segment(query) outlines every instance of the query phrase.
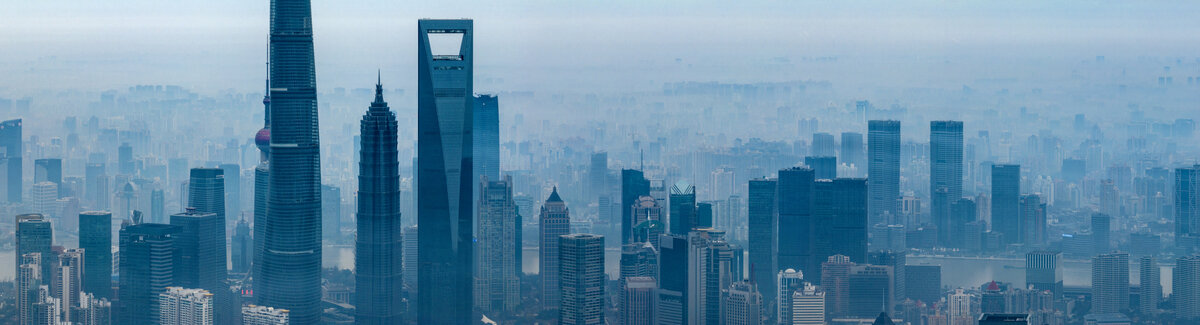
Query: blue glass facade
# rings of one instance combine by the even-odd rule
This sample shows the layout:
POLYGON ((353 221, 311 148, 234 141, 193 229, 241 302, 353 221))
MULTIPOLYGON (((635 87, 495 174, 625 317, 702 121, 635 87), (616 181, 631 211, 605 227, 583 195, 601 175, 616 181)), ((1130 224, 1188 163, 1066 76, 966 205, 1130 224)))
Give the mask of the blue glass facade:
POLYGON ((361 144, 360 148, 357 215, 357 236, 355 260, 356 272, 356 324, 397 324, 401 322, 403 273, 402 254, 403 245, 400 206, 400 184, 397 142, 397 119, 383 99, 381 84, 377 84, 375 100, 364 115, 360 124, 361 144))

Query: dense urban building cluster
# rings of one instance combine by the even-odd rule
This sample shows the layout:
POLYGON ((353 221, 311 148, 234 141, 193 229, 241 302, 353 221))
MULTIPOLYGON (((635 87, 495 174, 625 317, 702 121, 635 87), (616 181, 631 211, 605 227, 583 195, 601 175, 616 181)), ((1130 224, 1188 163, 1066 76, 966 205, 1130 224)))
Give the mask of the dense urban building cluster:
MULTIPOLYGON (((907 105, 843 99, 827 81, 789 81, 740 84, 709 82, 663 83, 660 91, 632 94, 539 95, 517 91, 478 94, 476 73, 473 19, 422 19, 416 22, 416 92, 385 88, 379 72, 374 88, 318 90, 310 0, 271 1, 268 78, 262 94, 236 94, 213 100, 177 86, 141 86, 101 93, 89 111, 118 114, 44 119, 29 99, 0 99, 0 114, 33 116, 0 123, 0 213, 14 219, 2 227, 12 287, 0 296, 0 321, 23 325, 194 324, 524 324, 729 325, 900 324, 923 325, 1012 324, 1200 324, 1200 148, 1192 100, 1200 77, 1186 77, 1188 88, 1179 91, 1165 74, 1149 85, 1119 85, 1119 93, 1164 95, 1141 108, 1132 97, 1106 97, 1096 102, 1122 101, 1121 117, 1030 108, 1054 96, 1085 96, 1067 91, 1034 90, 1012 97, 1006 87, 979 111, 912 112, 907 105), (588 111, 554 120, 519 108, 559 105, 588 111), (171 110, 201 110, 220 116, 201 124, 171 110), (392 109, 384 95, 416 104, 392 109), (163 110, 141 116, 132 109, 163 110)), ((952 92, 912 91, 940 106, 967 105, 982 95, 965 86, 952 92)))

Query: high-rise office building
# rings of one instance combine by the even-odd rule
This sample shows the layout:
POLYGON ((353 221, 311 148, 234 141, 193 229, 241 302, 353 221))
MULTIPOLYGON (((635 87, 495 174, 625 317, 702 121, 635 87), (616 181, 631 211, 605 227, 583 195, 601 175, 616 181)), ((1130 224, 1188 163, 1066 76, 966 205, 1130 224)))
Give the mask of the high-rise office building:
POLYGON ((1039 290, 1048 290, 1052 292, 1055 297, 1060 297, 1063 292, 1063 253, 1056 251, 1037 250, 1025 254, 1025 280, 1027 285, 1039 290))
POLYGON ((150 211, 151 217, 151 222, 158 223, 167 223, 165 212, 165 194, 163 190, 159 189, 155 189, 151 191, 150 198, 151 207, 150 211))
POLYGON ((856 265, 850 268, 846 297, 849 308, 848 315, 861 318, 867 318, 877 314, 881 311, 890 311, 894 309, 895 303, 891 291, 894 286, 893 269, 889 266, 867 265, 856 265))
POLYGON ((750 281, 738 281, 730 286, 724 298, 724 324, 729 325, 761 325, 763 305, 763 297, 758 291, 755 284, 750 281))
MULTIPOLYGON (((321 217, 322 239, 331 242, 336 243, 341 241, 341 224, 342 206, 341 201, 342 199, 341 188, 335 186, 323 184, 321 187, 321 192, 322 210, 321 217)), ((362 173, 361 165, 358 172, 362 173)), ((363 164, 360 158, 359 163, 363 164)))
POLYGON ((690 264, 689 245, 687 237, 670 234, 665 234, 660 236, 658 291, 655 304, 656 311, 656 324, 671 324, 678 325, 689 324, 689 305, 687 298, 690 292, 688 268, 690 264))
POLYGON ((1096 213, 1092 214, 1090 222, 1091 226, 1091 230, 1095 244, 1094 251, 1098 253, 1105 253, 1111 251, 1111 243, 1110 239, 1111 227, 1111 217, 1107 214, 1096 213))
POLYGON ((289 325, 289 321, 290 311, 285 309, 279 309, 263 306, 251 305, 242 306, 242 316, 244 325, 289 325))
POLYGON ((1102 254, 1092 258, 1092 312, 1097 314, 1110 313, 1119 313, 1129 307, 1129 292, 1130 288, 1129 277, 1129 268, 1128 253, 1110 253, 1102 254))
POLYGON ((230 245, 231 272, 235 274, 245 274, 249 272, 252 261, 253 251, 253 240, 251 236, 251 229, 248 222, 243 218, 236 223, 230 245))
POLYGON ((14 119, 0 122, 0 150, 4 150, 2 158, 6 167, 4 171, 6 182, 5 192, 7 193, 7 202, 13 203, 22 201, 23 179, 22 159, 23 155, 22 119, 14 119))
POLYGON ((809 283, 805 283, 803 287, 792 294, 791 303, 791 307, 790 324, 797 325, 818 325, 825 324, 825 292, 818 290, 817 287, 809 283))
POLYGON ((777 276, 778 290, 778 296, 776 300, 778 303, 776 318, 778 324, 793 324, 793 295, 798 291, 803 290, 805 285, 803 273, 794 269, 790 268, 779 272, 777 276))
POLYGON ((670 208, 669 215, 669 233, 674 234, 685 235, 697 226, 696 201, 695 187, 684 181, 680 181, 670 188, 669 201, 670 208))
POLYGON ((85 198, 90 207, 96 210, 107 210, 111 201, 110 195, 112 190, 109 187, 108 177, 105 170, 105 165, 102 163, 88 163, 85 169, 85 179, 86 185, 85 194, 85 198))
POLYGON ((777 229, 776 201, 777 181, 773 179, 760 178, 750 180, 748 186, 748 239, 750 279, 761 292, 764 300, 764 305, 768 307, 768 312, 772 312, 775 298, 775 279, 774 274, 777 270, 775 245, 778 234, 777 229))
POLYGON ((267 199, 266 222, 261 226, 262 240, 260 271, 255 280, 255 294, 258 304, 291 310, 291 323, 296 324, 312 324, 320 322, 321 284, 321 240, 320 161, 315 68, 313 49, 311 5, 309 0, 275 0, 271 5, 270 52, 270 91, 269 175, 267 199))
POLYGON ((838 255, 848 256, 852 262, 864 262, 867 256, 868 226, 867 206, 868 196, 868 183, 866 179, 837 178, 832 180, 817 180, 814 187, 815 197, 813 206, 814 214, 811 234, 812 250, 809 264, 812 271, 804 271, 813 279, 821 279, 820 263, 826 261, 829 256, 838 255))
POLYGON ((59 214, 57 201, 58 191, 58 184, 51 182, 37 182, 32 185, 31 190, 32 207, 34 212, 47 216, 60 217, 59 214))
POLYGON ((417 226, 410 226, 403 229, 403 270, 402 275, 405 288, 410 294, 410 307, 415 301, 415 293, 417 292, 418 278, 417 279, 418 265, 417 261, 418 253, 418 230, 417 226))
POLYGON ((868 177, 871 181, 868 189, 869 193, 868 211, 870 224, 891 221, 884 220, 885 216, 895 217, 901 215, 898 204, 900 196, 899 188, 900 160, 900 121, 890 120, 870 120, 868 124, 868 177))
POLYGON ((63 182, 63 172, 62 159, 56 158, 43 158, 34 160, 34 183, 49 182, 54 183, 58 189, 57 198, 62 198, 64 191, 63 182))
POLYGON ((41 263, 38 263, 41 271, 39 278, 48 286, 53 274, 54 257, 52 251, 52 244, 53 232, 50 221, 41 214, 22 214, 15 217, 16 224, 15 237, 15 266, 21 265, 22 256, 29 253, 40 253, 41 263))
POLYGON ((225 209, 227 223, 232 223, 234 218, 235 219, 243 213, 241 202, 242 185, 241 180, 241 167, 237 164, 220 164, 219 168, 223 170, 224 181, 225 199, 226 206, 225 209))
POLYGON ((166 325, 214 325, 214 295, 205 289, 193 289, 174 286, 168 288, 163 292, 159 294, 159 324, 166 325))
POLYGON ((777 269, 795 269, 808 274, 819 274, 816 268, 810 265, 814 251, 813 246, 813 218, 815 186, 813 169, 804 167, 794 167, 778 171, 777 214, 778 235, 776 244, 777 254, 777 269))
POLYGON ((836 151, 834 136, 828 133, 815 133, 812 135, 811 156, 836 156, 836 151))
MULTIPOLYGON (((197 212, 213 213, 221 223, 221 229, 225 229, 225 185, 224 170, 217 168, 193 168, 190 172, 190 176, 188 188, 188 201, 186 207, 190 207, 195 208, 197 212)), ((224 232, 222 232, 221 238, 224 243, 224 232)))
MULTIPOLYGON (((721 204, 720 202, 709 201, 705 202, 701 202, 696 204, 696 220, 697 222, 694 228, 705 228, 714 227, 714 218, 716 217, 714 209, 714 204, 721 204)), ((731 229, 726 227, 722 227, 722 229, 731 229)))
POLYGON ((1160 274, 1160 269, 1153 256, 1144 256, 1139 259, 1139 298, 1139 304, 1136 309, 1143 315, 1152 315, 1157 313, 1158 305, 1162 300, 1162 288, 1160 274))
POLYGON ((971 241, 979 238, 977 233, 971 233, 976 229, 969 229, 968 224, 977 221, 977 206, 974 200, 967 198, 960 198, 951 204, 949 210, 949 227, 948 236, 951 236, 948 240, 950 247, 954 247, 962 249, 971 249, 979 246, 979 241, 971 241))
POLYGON ((133 155, 132 146, 126 142, 119 145, 118 150, 118 172, 122 175, 133 176, 137 173, 133 155))
POLYGON ((837 165, 836 157, 830 156, 808 156, 804 158, 804 164, 815 171, 815 179, 832 179, 837 177, 837 165))
POLYGON ((848 314, 850 309, 849 292, 849 277, 852 269, 855 265, 847 256, 841 255, 835 255, 829 257, 826 262, 822 263, 822 277, 821 281, 823 289, 826 293, 826 315, 828 319, 831 316, 840 316, 848 314))
POLYGON ((559 253, 559 277, 561 297, 559 311, 559 324, 604 324, 605 305, 605 283, 607 278, 604 272, 604 236, 589 234, 570 234, 560 236, 559 253))
MULTIPOLYGON (((856 171, 865 168, 865 158, 863 136, 861 133, 853 132, 843 132, 841 135, 841 142, 840 161, 845 164, 854 166, 856 171)), ((859 172, 854 175, 846 175, 849 177, 861 177, 866 176, 859 172)))
POLYGON ((1171 296, 1175 306, 1177 320, 1184 321, 1195 321, 1200 320, 1200 254, 1176 258, 1176 266, 1173 271, 1172 286, 1173 291, 1171 296))
MULTIPOLYGON (((587 184, 589 201, 599 196, 605 196, 609 195, 608 190, 608 180, 609 176, 608 161, 608 153, 602 151, 592 153, 589 166, 587 184)), ((617 220, 606 220, 612 224, 616 224, 617 220)))
MULTIPOLYGON (((403 243, 399 197, 400 183, 397 143, 397 123, 395 115, 384 100, 382 84, 378 82, 375 88, 375 98, 360 122, 360 138, 359 167, 357 199, 356 273, 355 318, 359 324, 394 324, 401 321, 403 273, 402 247, 403 243)), ((340 213, 325 215, 325 231, 341 232, 335 219, 340 219, 340 213)), ((340 211, 340 191, 330 191, 331 186, 323 186, 323 196, 338 196, 337 207, 340 211)), ((323 209, 329 210, 328 201, 323 204, 323 209)))
MULTIPOLYGON (((480 177, 485 175, 491 180, 498 180, 502 179, 500 172, 500 151, 498 101, 496 95, 486 94, 474 95, 472 108, 473 128, 472 133, 473 153, 472 157, 474 175, 472 176, 474 193, 479 193, 480 177)), ((479 206, 475 206, 476 212, 479 206)))
POLYGON ((939 244, 945 247, 951 247, 953 224, 949 206, 962 197, 963 163, 963 121, 930 121, 930 160, 930 193, 937 193, 944 188, 944 195, 933 195, 931 203, 932 217, 937 228, 939 244))
POLYGON ((60 316, 65 322, 79 322, 72 317, 72 308, 77 308, 80 302, 82 291, 82 284, 84 273, 84 251, 81 249, 66 249, 58 255, 58 263, 55 267, 55 277, 52 282, 52 294, 61 301, 60 316))
POLYGON ((734 264, 734 252, 726 240, 724 231, 712 228, 697 228, 688 233, 688 260, 687 271, 688 283, 687 308, 689 312, 688 319, 710 324, 721 323, 721 290, 726 289, 735 282, 734 276, 737 275, 740 281, 740 272, 735 272, 735 268, 740 268, 740 264, 734 264))
POLYGON ((906 298, 925 303, 930 304, 938 301, 942 295, 941 265, 906 265, 904 268, 905 278, 896 277, 896 281, 905 281, 905 286, 906 298))
POLYGON ((624 286, 621 298, 619 311, 621 318, 622 324, 629 325, 649 325, 653 324, 655 291, 657 287, 657 281, 652 277, 636 276, 624 278, 624 286))
POLYGON ((45 283, 50 281, 42 279, 42 253, 38 252, 31 252, 18 255, 16 263, 16 273, 15 290, 19 324, 35 324, 35 304, 41 301, 37 296, 37 289, 45 283))
POLYGON ((88 211, 79 214, 79 247, 84 250, 84 266, 83 291, 93 294, 95 298, 103 299, 112 298, 112 281, 111 277, 112 263, 112 248, 111 213, 102 211, 88 211))
POLYGON ((539 223, 539 277, 541 282, 543 310, 558 308, 560 295, 558 273, 559 275, 559 237, 570 233, 570 221, 569 210, 564 202, 558 194, 556 186, 541 208, 539 223))
POLYGON ((630 207, 637 203, 640 197, 650 195, 649 182, 644 176, 642 171, 630 169, 625 169, 621 171, 621 195, 620 208, 622 211, 622 219, 620 223, 622 238, 621 245, 625 244, 632 243, 633 233, 633 228, 638 225, 634 221, 630 207))
POLYGON ((119 314, 117 324, 155 324, 159 316, 159 294, 165 291, 167 287, 173 285, 176 270, 175 263, 177 252, 176 240, 182 230, 178 226, 148 223, 125 226, 120 232, 119 287, 119 314))
POLYGON ((992 231, 1001 233, 1004 244, 1022 243, 1020 215, 1020 165, 1008 164, 998 164, 992 166, 992 183, 991 210, 992 231))
POLYGON ((193 208, 188 208, 187 212, 171 215, 170 225, 179 227, 180 231, 175 237, 175 245, 178 254, 176 261, 175 275, 172 284, 189 288, 198 288, 216 292, 225 288, 225 282, 227 275, 224 234, 225 230, 221 221, 216 214, 209 212, 203 212, 193 208))
POLYGON ((516 207, 513 199, 511 175, 494 181, 486 176, 481 176, 479 199, 479 216, 477 220, 475 287, 475 307, 487 313, 508 312, 515 310, 520 300, 520 282, 518 276, 519 264, 515 256, 517 243, 515 235, 518 230, 516 215, 516 207))
POLYGON ((666 226, 663 222, 665 218, 664 209, 655 198, 645 195, 638 198, 635 204, 630 209, 632 218, 631 222, 634 226, 632 232, 631 243, 651 243, 656 249, 659 242, 659 235, 666 233, 666 226))
POLYGON ((1184 251, 1194 251, 1200 248, 1200 165, 1175 169, 1174 194, 1175 227, 1176 245, 1184 251))
POLYGON ((471 321, 473 297, 473 198, 472 189, 475 177, 473 158, 473 24, 471 20, 439 20, 423 19, 418 21, 418 144, 417 153, 418 185, 419 262, 418 323, 466 323, 471 321), (430 38, 449 41, 461 37, 459 44, 447 53, 434 53, 430 38))
POLYGON ((1019 212, 1021 224, 1021 231, 1022 243, 1028 247, 1040 247, 1046 245, 1048 238, 1048 226, 1046 216, 1046 205, 1038 194, 1025 194, 1019 196, 1019 212))
POLYGON ((893 302, 901 302, 908 297, 906 284, 907 256, 907 251, 878 251, 876 252, 871 252, 868 258, 867 263, 874 265, 888 266, 891 267, 893 277, 892 286, 889 291, 892 295, 893 302))

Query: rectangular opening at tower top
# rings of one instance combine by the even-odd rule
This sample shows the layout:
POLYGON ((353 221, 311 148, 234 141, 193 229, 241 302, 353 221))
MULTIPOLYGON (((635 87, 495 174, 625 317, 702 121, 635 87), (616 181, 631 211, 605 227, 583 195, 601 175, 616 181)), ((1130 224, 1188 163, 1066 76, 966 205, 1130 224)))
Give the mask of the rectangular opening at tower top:
POLYGON ((438 60, 461 60, 461 49, 464 33, 460 31, 456 32, 452 32, 444 30, 438 30, 438 32, 431 31, 427 35, 429 42, 429 48, 432 56, 438 60))

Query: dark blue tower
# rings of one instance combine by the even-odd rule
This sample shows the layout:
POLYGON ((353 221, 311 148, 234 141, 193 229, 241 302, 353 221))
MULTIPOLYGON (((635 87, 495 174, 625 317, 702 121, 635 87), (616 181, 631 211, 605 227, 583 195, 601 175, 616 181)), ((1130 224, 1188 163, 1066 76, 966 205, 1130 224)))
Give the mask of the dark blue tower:
POLYGON ((397 324, 401 323, 402 262, 401 253, 403 248, 401 218, 399 201, 400 185, 397 144, 397 119, 383 99, 381 83, 377 83, 375 99, 361 120, 361 150, 359 164, 356 258, 356 324, 397 324))
POLYGON ((260 225, 256 219, 256 227, 262 227, 263 245, 259 278, 255 279, 255 287, 259 305, 289 309, 292 324, 314 324, 320 322, 321 305, 321 207, 318 121, 312 29, 311 5, 309 0, 273 0, 271 10, 270 49, 270 121, 269 184, 266 217, 260 225))
POLYGON ((473 320, 473 217, 472 204, 473 164, 473 81, 472 20, 439 20, 423 19, 418 22, 418 176, 417 192, 418 224, 418 324, 468 324, 473 320), (459 42, 456 50, 431 47, 431 37, 439 41, 459 42))

